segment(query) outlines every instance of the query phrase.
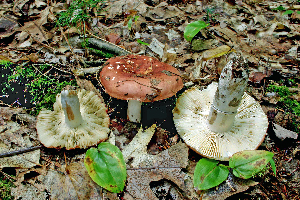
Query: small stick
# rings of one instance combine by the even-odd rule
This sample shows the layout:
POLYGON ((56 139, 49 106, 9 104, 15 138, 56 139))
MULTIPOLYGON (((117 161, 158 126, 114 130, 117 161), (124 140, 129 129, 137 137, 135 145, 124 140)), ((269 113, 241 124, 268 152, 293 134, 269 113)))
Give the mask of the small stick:
POLYGON ((42 146, 34 146, 26 148, 13 151, 2 153, 0 154, 0 158, 8 157, 20 154, 22 154, 27 152, 36 150, 41 148, 44 146, 40 145, 42 146))

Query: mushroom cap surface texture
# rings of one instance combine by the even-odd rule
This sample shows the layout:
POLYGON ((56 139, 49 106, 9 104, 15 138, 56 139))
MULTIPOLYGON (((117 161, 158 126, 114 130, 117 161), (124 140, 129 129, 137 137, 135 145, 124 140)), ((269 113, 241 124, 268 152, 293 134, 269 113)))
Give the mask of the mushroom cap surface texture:
POLYGON ((109 118, 105 104, 101 100, 94 92, 84 90, 80 89, 77 93, 80 104, 80 110, 82 117, 83 122, 79 126, 75 128, 70 128, 65 122, 65 117, 61 102, 61 94, 56 95, 56 101, 53 106, 54 111, 47 110, 43 109, 38 115, 36 127, 38 134, 39 139, 44 146, 52 148, 60 147, 61 148, 66 147, 67 150, 71 149, 80 148, 86 148, 97 144, 108 139, 109 128, 109 118))
POLYGON ((241 103, 237 111, 234 122, 230 130, 225 132, 216 133, 210 130, 208 126, 208 117, 211 105, 213 101, 214 95, 218 85, 217 83, 213 83, 203 90, 193 87, 185 91, 177 100, 176 106, 173 110, 173 119, 178 133, 188 146, 195 151, 203 156, 218 160, 228 160, 234 153, 245 150, 254 150, 258 148, 263 141, 267 131, 268 123, 267 117, 263 111, 259 103, 254 100, 250 95, 244 93, 241 103))
POLYGON ((141 55, 128 55, 126 56, 120 56, 109 59, 100 73, 100 80, 106 91, 112 97, 124 100, 137 100, 143 102, 151 102, 165 99, 174 95, 184 86, 178 70, 170 65, 159 61, 158 59, 141 55))

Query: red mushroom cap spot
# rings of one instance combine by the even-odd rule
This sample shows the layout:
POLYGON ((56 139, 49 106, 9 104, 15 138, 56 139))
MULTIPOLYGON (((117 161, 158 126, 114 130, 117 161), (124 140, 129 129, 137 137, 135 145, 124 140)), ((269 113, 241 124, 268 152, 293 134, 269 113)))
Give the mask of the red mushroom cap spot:
POLYGON ((178 70, 170 65, 159 61, 155 58, 138 55, 128 55, 126 56, 122 56, 111 58, 106 62, 104 67, 100 73, 100 80, 106 91, 110 96, 124 100, 138 100, 144 102, 149 102, 161 100, 168 98, 174 95, 184 86, 178 70))

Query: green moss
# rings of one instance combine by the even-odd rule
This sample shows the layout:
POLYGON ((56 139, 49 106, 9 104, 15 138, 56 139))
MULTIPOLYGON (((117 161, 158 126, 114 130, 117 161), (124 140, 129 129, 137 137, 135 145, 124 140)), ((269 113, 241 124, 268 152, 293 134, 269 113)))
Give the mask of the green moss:
POLYGON ((15 198, 12 196, 11 195, 11 188, 14 187, 14 184, 10 181, 6 179, 5 178, 3 175, 0 175, 0 199, 7 200, 11 200, 15 198))
MULTIPOLYGON (((279 106, 284 109, 288 112, 290 112, 295 115, 292 119, 292 124, 291 122, 292 127, 296 132, 300 130, 300 125, 296 118, 298 117, 299 119, 300 115, 300 103, 296 100, 291 98, 291 96, 295 94, 289 90, 289 87, 281 85, 272 84, 267 87, 267 91, 272 92, 276 92, 280 98, 279 101, 279 106)), ((299 87, 299 81, 298 81, 294 79, 289 79, 290 84, 292 84, 292 87, 299 87)), ((282 84, 282 81, 279 83, 282 84)))
MULTIPOLYGON (((4 83, 2 86, 2 94, 11 94, 21 92, 19 88, 14 87, 22 87, 23 89, 22 95, 29 93, 30 95, 30 107, 34 108, 30 110, 30 114, 37 115, 42 108, 45 108, 49 110, 53 110, 53 105, 56 100, 56 95, 61 92, 62 88, 63 88, 67 85, 71 85, 76 86, 76 80, 69 80, 72 78, 65 78, 68 80, 62 80, 58 73, 53 75, 46 73, 51 70, 51 66, 47 65, 41 65, 37 66, 29 65, 24 66, 18 65, 16 66, 11 63, 7 63, 4 65, 0 65, 1 71, 5 70, 5 76, 2 77, 2 82, 4 83), (19 91, 15 92, 15 90, 19 90, 19 91)), ((21 97, 21 93, 20 98, 24 98, 26 97, 21 97)))
POLYGON ((268 89, 267 87, 267 91, 269 91, 276 92, 279 96, 280 97, 279 102, 281 102, 285 108, 289 110, 294 114, 298 116, 300 116, 300 104, 297 100, 293 99, 291 99, 292 94, 293 95, 288 88, 289 87, 283 86, 273 85, 269 85, 268 89))

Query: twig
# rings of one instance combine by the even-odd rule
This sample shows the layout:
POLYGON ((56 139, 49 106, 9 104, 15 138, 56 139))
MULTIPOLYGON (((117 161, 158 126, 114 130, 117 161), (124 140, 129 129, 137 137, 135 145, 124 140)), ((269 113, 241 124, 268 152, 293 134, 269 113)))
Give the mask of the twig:
POLYGON ((2 153, 0 154, 0 158, 8 157, 20 154, 22 154, 27 152, 36 150, 41 148, 44 146, 40 145, 42 146, 34 146, 26 148, 13 151, 2 153))
POLYGON ((78 67, 80 67, 79 58, 78 60, 77 54, 74 53, 73 48, 70 43, 63 30, 61 26, 58 24, 59 27, 61 31, 61 33, 65 39, 69 47, 71 52, 74 56, 76 60, 78 67))
POLYGON ((87 30, 87 31, 93 38, 88 38, 88 42, 95 46, 96 46, 100 49, 104 49, 111 52, 115 52, 114 53, 119 55, 120 56, 124 55, 133 54, 133 53, 124 49, 119 46, 107 41, 103 39, 98 37, 87 30))

